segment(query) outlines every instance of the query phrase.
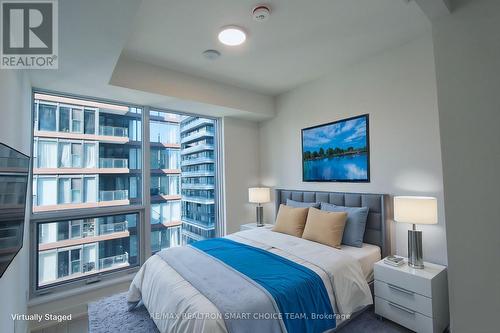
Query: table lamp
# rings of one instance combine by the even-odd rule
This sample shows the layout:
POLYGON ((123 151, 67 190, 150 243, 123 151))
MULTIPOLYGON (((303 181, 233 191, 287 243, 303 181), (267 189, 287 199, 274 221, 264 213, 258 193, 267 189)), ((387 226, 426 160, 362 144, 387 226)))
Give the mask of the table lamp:
POLYGON ((394 199, 394 221, 402 223, 409 223, 413 224, 412 230, 408 230, 408 265, 413 268, 424 269, 423 259, 422 242, 422 231, 417 231, 415 224, 437 224, 437 199, 433 197, 399 196, 395 196, 394 199))
POLYGON ((257 226, 260 227, 264 225, 263 220, 263 209, 262 204, 265 203, 270 202, 270 189, 268 188, 260 187, 256 187, 254 188, 249 188, 249 202, 252 203, 256 203, 258 204, 256 208, 256 218, 257 226))

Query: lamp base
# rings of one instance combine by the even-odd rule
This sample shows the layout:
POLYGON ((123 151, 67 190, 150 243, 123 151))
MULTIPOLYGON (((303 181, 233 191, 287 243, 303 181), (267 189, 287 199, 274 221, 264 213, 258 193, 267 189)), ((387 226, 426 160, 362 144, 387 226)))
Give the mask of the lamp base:
POLYGON ((263 219, 263 207, 260 205, 259 204, 256 208, 256 221, 257 227, 261 227, 264 226, 263 219))
POLYGON ((408 230, 408 266, 418 269, 423 269, 424 267, 423 261, 422 240, 422 231, 412 230, 408 230))

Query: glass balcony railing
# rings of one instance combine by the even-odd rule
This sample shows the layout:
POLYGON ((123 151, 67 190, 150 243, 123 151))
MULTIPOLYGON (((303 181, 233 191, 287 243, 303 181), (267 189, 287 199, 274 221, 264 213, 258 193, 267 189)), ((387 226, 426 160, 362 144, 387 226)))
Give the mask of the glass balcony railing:
POLYGON ((191 213, 186 213, 182 215, 182 220, 187 222, 200 224, 201 225, 205 227, 213 227, 215 223, 215 214, 211 213, 193 213, 189 212, 191 213))
POLYGON ((128 253, 124 253, 124 254, 108 257, 99 259, 99 269, 106 269, 121 265, 128 264, 128 253))
POLYGON ((182 177, 188 177, 207 176, 214 176, 214 170, 198 170, 194 171, 182 171, 181 176, 182 177))
POLYGON ((121 137, 128 137, 128 128, 111 126, 106 126, 102 125, 99 127, 99 131, 100 135, 110 136, 121 137))
POLYGON ((116 190, 112 191, 100 191, 99 193, 99 197, 100 201, 109 201, 120 200, 124 200, 128 199, 128 190, 116 190))
POLYGON ((210 157, 202 156, 200 157, 183 159, 181 163, 181 166, 185 166, 192 165, 208 163, 214 163, 214 157, 210 157))
POLYGON ((100 158, 99 160, 99 164, 100 168, 128 168, 128 159, 120 158, 100 158))
POLYGON ((215 200, 212 196, 212 198, 201 196, 194 196, 182 195, 182 197, 183 201, 188 202, 190 202, 202 204, 214 204, 215 202, 215 200))
POLYGON ((201 130, 193 132, 192 132, 185 136, 181 138, 181 143, 183 143, 191 141, 208 136, 213 137, 214 135, 214 131, 212 130, 201 130))
POLYGON ((99 225, 99 235, 104 235, 113 233, 118 232, 123 232, 127 230, 128 229, 128 225, 127 221, 123 221, 123 222, 110 223, 102 224, 99 225))
POLYGON ((205 125, 209 125, 214 123, 214 121, 209 119, 203 118, 197 118, 199 119, 192 120, 188 122, 182 123, 181 124, 181 132, 185 132, 200 126, 205 125))
POLYGON ((183 183, 182 186, 183 189, 192 189, 197 190, 195 189, 206 190, 214 189, 215 184, 199 183, 183 183))
POLYGON ((214 145, 212 144, 201 143, 194 146, 188 147, 190 148, 185 148, 181 150, 181 155, 185 155, 197 152, 208 150, 214 150, 214 145))

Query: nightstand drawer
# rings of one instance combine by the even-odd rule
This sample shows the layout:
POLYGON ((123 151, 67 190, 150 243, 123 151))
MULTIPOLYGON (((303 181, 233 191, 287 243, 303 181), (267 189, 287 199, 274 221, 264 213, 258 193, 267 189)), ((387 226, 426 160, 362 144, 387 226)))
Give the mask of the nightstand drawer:
POLYGON ((374 269, 376 280, 382 281, 389 284, 398 286, 399 287, 419 294, 431 298, 432 296, 432 290, 431 279, 412 274, 408 274, 408 271, 415 270, 406 266, 398 267, 394 267, 383 264, 375 264, 374 269))
POLYGON ((433 319, 424 315, 393 302, 390 302, 376 296, 375 299, 375 313, 395 322, 399 323, 399 324, 419 333, 434 332, 433 323, 433 319))
POLYGON ((403 306, 409 309, 416 311, 429 317, 432 317, 432 299, 421 295, 409 290, 400 287, 395 285, 386 283, 381 281, 375 280, 375 295, 386 300, 403 306))

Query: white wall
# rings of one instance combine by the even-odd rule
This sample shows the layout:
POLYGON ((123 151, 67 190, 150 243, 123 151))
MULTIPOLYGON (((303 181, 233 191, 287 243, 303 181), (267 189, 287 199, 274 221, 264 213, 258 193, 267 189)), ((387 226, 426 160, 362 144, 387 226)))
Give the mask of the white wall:
POLYGON ((253 120, 268 119, 274 115, 274 97, 234 86, 215 82, 215 81, 190 75, 162 67, 138 61, 121 55, 113 72, 110 83, 114 86, 114 91, 118 87, 128 88, 130 93, 144 97, 150 94, 162 96, 160 104, 151 100, 141 101, 147 105, 173 109, 179 111, 215 116, 233 116, 253 120), (146 92, 147 94, 140 94, 146 92))
MULTIPOLYGON (((31 87, 27 76, 23 71, 15 70, 0 70, 0 141, 30 156, 30 113, 25 110, 30 110, 31 98, 31 87)), ((26 313, 29 271, 28 266, 29 226, 28 228, 29 219, 26 219, 25 224, 23 247, 11 263, 0 279, 0 294, 2 298, 0 305, 0 332, 26 332, 27 322, 13 322, 10 315, 17 313, 21 314, 26 313)), ((30 207, 29 200, 26 207, 30 207)))
POLYGON ((433 23, 433 31, 436 65, 444 181, 446 215, 448 221, 446 225, 449 265, 449 284, 451 327, 453 333, 466 332, 498 332, 498 313, 500 306, 500 166, 500 0, 456 0, 454 13, 433 23))
MULTIPOLYGON (((273 119, 260 124, 261 175, 263 184, 283 188, 357 192, 371 192, 404 195, 431 195, 439 198, 439 224, 435 226, 419 226, 423 231, 424 259, 445 265, 447 261, 444 221, 442 173, 433 49, 430 31, 415 41, 371 58, 364 62, 304 85, 279 97, 277 101, 277 116, 273 119), (300 129, 307 127, 365 113, 370 115, 371 182, 366 184, 332 183, 302 183, 300 129)), ((396 253, 403 255, 407 254, 407 231, 410 226, 406 224, 395 226, 396 253)), ((272 214, 272 205, 267 205, 268 214, 272 214)))
POLYGON ((259 159, 258 144, 259 128, 257 123, 239 119, 226 117, 223 118, 224 140, 224 167, 225 177, 224 181, 225 195, 225 205, 226 233, 230 234, 240 230, 240 225, 255 221, 255 207, 248 203, 248 188, 259 185, 259 159))

